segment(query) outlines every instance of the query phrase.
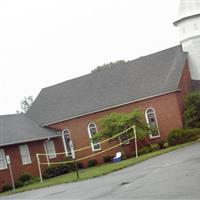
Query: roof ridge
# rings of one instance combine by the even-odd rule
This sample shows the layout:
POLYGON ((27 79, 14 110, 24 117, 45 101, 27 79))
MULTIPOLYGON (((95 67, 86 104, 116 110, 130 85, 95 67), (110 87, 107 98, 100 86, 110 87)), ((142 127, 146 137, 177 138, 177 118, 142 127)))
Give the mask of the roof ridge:
MULTIPOLYGON (((108 63, 108 65, 111 64, 111 66, 107 68, 107 67, 101 69, 101 70, 93 72, 93 69, 90 73, 84 74, 80 76, 69 79, 52 85, 42 88, 41 91, 52 87, 64 84, 64 83, 76 80, 82 78, 92 75, 101 71, 107 70, 107 69, 116 65, 120 65, 122 63, 117 63, 117 60, 115 64, 115 62, 108 63)), ((123 64, 127 64, 127 63, 136 61, 149 57, 153 56, 153 55, 162 53, 174 48, 181 47, 180 43, 179 45, 176 45, 172 47, 169 47, 169 48, 154 52, 154 53, 149 54, 142 56, 139 57, 131 60, 126 60, 128 61, 122 60, 124 61, 123 64)), ((103 67, 104 65, 100 66, 98 67, 103 67)), ((120 61, 122 61, 121 59, 120 61)))

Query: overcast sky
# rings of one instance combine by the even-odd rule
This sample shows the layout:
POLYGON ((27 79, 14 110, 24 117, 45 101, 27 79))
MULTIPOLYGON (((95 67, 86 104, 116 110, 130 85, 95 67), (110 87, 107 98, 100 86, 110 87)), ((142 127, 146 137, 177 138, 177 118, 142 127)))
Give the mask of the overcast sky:
POLYGON ((16 113, 16 110, 20 110, 20 101, 25 96, 32 95, 35 99, 42 88, 89 73, 93 69, 106 63, 113 62, 117 60, 132 60, 138 57, 162 50, 173 46, 179 44, 178 30, 173 26, 172 22, 177 19, 179 0, 73 0, 26 0, 22 1, 18 0, 0 0, 0 90, 1 94, 0 103, 0 114, 5 114, 16 113))

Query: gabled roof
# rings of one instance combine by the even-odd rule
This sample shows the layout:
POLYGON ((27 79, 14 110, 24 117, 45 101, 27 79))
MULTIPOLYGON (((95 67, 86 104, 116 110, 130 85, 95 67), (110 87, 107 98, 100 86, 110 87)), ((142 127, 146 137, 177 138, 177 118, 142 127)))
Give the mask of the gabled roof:
POLYGON ((183 68, 187 58, 187 54, 183 52, 181 46, 177 46, 146 56, 139 58, 135 60, 122 63, 123 62, 118 63, 78 78, 70 80, 42 89, 40 93, 28 111, 26 115, 41 125, 45 126, 72 118, 101 110, 140 99, 149 97, 163 93, 170 92, 177 90, 183 68))
POLYGON ((23 114, 14 114, 12 115, 4 115, 0 116, 0 146, 2 146, 26 142, 33 141, 50 138, 60 136, 56 132, 47 128, 41 127, 35 122, 31 120, 23 114))

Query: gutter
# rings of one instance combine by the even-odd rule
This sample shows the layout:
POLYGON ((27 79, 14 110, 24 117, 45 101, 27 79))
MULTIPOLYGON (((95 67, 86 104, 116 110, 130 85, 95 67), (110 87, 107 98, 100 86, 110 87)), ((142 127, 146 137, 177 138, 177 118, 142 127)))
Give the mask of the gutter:
POLYGON ((24 140, 16 142, 1 144, 0 143, 0 147, 2 147, 6 146, 19 144, 24 143, 32 142, 40 140, 50 139, 53 138, 60 137, 60 135, 57 135, 53 136, 47 136, 45 137, 32 139, 28 140, 29 139, 25 140, 24 140))

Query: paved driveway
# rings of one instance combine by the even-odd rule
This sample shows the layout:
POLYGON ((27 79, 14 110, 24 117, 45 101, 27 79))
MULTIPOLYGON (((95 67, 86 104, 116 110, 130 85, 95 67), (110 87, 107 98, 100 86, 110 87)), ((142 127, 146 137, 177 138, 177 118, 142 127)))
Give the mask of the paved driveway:
POLYGON ((5 197, 0 197, 0 200, 15 199, 200 199, 200 143, 192 145, 146 161, 136 165, 114 173, 100 177, 75 183, 65 184, 17 194, 5 197))

